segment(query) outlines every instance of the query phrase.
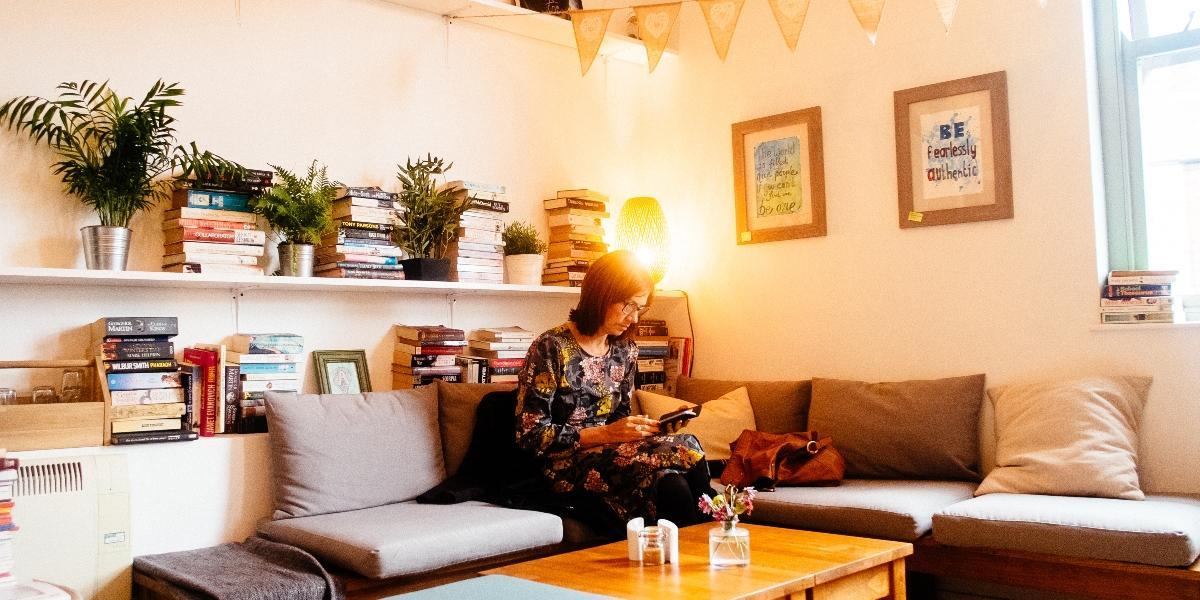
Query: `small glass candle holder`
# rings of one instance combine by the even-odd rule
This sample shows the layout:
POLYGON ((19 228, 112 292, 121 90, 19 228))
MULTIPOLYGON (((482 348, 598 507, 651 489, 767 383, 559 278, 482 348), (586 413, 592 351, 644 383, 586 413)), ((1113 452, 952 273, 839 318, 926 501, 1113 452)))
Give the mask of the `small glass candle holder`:
POLYGON ((53 386, 45 385, 40 385, 33 388, 31 396, 31 404, 45 404, 54 403, 58 400, 57 395, 53 386))
POLYGON ((61 387, 62 391, 59 401, 64 403, 71 402, 82 402, 84 375, 84 369, 68 368, 63 370, 61 387))
POLYGON ((0 388, 0 405, 15 405, 17 402, 15 389, 9 388, 0 388))
POLYGON ((644 527, 638 534, 638 541, 642 565, 662 565, 666 563, 666 548, 667 530, 656 526, 644 527))

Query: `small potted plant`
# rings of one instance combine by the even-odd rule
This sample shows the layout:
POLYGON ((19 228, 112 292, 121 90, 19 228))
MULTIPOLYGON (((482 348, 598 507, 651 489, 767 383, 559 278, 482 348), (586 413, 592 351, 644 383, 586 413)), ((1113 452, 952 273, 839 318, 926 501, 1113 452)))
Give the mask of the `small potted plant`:
POLYGON ((245 171, 240 165, 198 148, 194 142, 187 145, 176 145, 174 119, 166 111, 182 104, 178 99, 186 93, 178 84, 157 81, 140 101, 117 95, 106 83, 85 81, 60 83, 57 100, 31 96, 14 98, 0 105, 0 125, 27 134, 37 143, 46 143, 61 159, 54 164, 54 173, 61 175, 66 191, 97 212, 101 224, 82 228, 86 264, 89 269, 124 270, 127 262, 130 236, 129 223, 135 215, 158 202, 170 199, 172 182, 168 176, 174 174, 180 177, 196 175, 234 179, 242 177, 245 171))
POLYGON ((540 285, 544 259, 543 253, 547 250, 547 244, 541 240, 537 229, 530 223, 518 221, 507 225, 502 234, 504 249, 505 275, 507 283, 525 285, 540 285))
POLYGON ((428 154, 425 159, 407 160, 404 166, 398 166, 397 178, 400 182, 398 222, 393 231, 393 240, 409 257, 402 262, 406 279, 449 281, 449 260, 445 258, 449 245, 454 239, 462 215, 470 206, 470 202, 459 202, 450 190, 439 188, 436 177, 444 175, 453 164, 428 154))
POLYGON ((315 159, 308 168, 306 175, 300 176, 276 165, 270 165, 280 179, 268 191, 252 200, 252 211, 262 216, 273 232, 279 244, 280 274, 287 276, 312 277, 314 262, 314 244, 319 243, 322 235, 332 227, 331 208, 340 182, 328 180, 326 166, 319 166, 315 159))

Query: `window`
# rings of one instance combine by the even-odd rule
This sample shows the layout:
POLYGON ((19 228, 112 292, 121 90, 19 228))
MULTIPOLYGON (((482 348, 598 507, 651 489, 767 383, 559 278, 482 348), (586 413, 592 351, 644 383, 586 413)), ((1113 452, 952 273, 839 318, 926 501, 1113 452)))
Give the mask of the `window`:
POLYGON ((1096 29, 1107 197, 1110 266, 1115 269, 1180 269, 1177 286, 1182 293, 1200 293, 1200 0, 1096 0, 1096 29))

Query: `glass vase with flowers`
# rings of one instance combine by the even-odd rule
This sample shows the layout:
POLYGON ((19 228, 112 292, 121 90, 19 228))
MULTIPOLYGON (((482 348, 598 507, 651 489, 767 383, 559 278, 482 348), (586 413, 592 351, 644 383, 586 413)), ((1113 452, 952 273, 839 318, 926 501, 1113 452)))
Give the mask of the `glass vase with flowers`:
POLYGON ((751 513, 756 490, 752 487, 740 488, 728 484, 722 492, 713 497, 703 494, 699 501, 699 509, 710 516, 720 525, 709 530, 709 546, 710 564, 719 567, 748 565, 750 558, 749 530, 737 527, 739 516, 751 513))

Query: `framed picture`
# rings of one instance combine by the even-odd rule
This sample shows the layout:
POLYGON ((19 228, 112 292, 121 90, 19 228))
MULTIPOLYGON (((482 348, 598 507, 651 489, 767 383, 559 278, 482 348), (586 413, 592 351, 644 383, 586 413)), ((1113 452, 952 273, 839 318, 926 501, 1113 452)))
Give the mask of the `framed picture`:
POLYGON ((821 111, 819 107, 806 109, 732 124, 735 207, 738 245, 826 235, 825 197, 821 111))
POLYGON ((1006 73, 999 72, 900 91, 894 93, 899 202, 899 226, 906 228, 1011 218, 1013 214, 1006 73))
POLYGON ((365 350, 337 350, 335 351, 313 351, 312 354, 320 393, 351 394, 370 392, 371 388, 365 350))

